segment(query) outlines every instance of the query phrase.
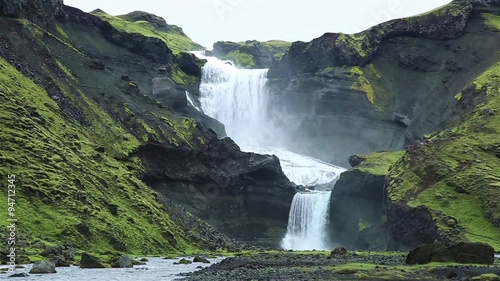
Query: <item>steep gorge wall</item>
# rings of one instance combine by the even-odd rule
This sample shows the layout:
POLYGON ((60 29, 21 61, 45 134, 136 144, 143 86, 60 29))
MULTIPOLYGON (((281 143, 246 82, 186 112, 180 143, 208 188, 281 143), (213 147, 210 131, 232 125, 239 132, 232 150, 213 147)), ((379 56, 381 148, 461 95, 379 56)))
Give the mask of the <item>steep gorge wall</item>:
POLYGON ((20 208, 21 240, 28 245, 32 255, 49 244, 68 242, 81 249, 97 252, 116 251, 147 254, 203 249, 230 248, 236 246, 229 239, 195 217, 186 213, 183 208, 209 220, 219 229, 234 237, 243 238, 250 242, 261 239, 268 245, 276 245, 286 230, 288 212, 295 188, 285 177, 276 158, 240 152, 237 146, 227 140, 220 140, 216 133, 202 124, 209 125, 223 135, 223 125, 188 107, 185 92, 198 90, 201 63, 185 53, 174 53, 163 40, 117 29, 99 17, 65 6, 61 14, 45 17, 45 13, 52 10, 52 2, 18 1, 21 13, 8 13, 11 2, 0 2, 0 26, 0 68, 2 108, 0 117, 2 133, 1 174, 17 173, 18 179, 20 208), (200 193, 206 205, 198 206, 198 202, 189 202, 200 193), (170 202, 159 193, 170 196, 174 203, 164 206, 160 203, 170 202), (40 15, 45 20, 43 24, 30 20, 40 15), (265 222, 256 227, 257 218, 264 216, 265 222), (251 238, 242 235, 249 228, 253 230, 251 238), (259 212, 277 206, 277 212, 259 212), (232 216, 227 215, 226 208, 231 208, 232 216), (142 237, 140 246, 137 237, 142 237))
POLYGON ((391 21, 354 35, 336 34, 326 34, 308 43, 295 42, 283 59, 275 63, 269 71, 272 110, 276 118, 291 126, 282 129, 281 133, 288 136, 290 149, 347 167, 347 160, 350 155, 375 151, 401 149, 405 146, 423 138, 425 134, 440 130, 459 119, 467 111, 468 105, 458 103, 455 96, 475 78, 496 62, 498 43, 495 31, 486 25, 483 14, 498 12, 493 3, 487 6, 476 5, 469 1, 455 1, 441 9, 416 17, 391 21))

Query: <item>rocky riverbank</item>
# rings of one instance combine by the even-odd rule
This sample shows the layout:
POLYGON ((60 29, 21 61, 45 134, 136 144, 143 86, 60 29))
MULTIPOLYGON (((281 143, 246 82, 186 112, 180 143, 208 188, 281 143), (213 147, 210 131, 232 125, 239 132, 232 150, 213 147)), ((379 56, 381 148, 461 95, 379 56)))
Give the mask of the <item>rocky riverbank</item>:
POLYGON ((486 278, 500 278, 500 260, 496 259, 494 265, 487 266, 481 265, 441 264, 437 263, 414 266, 405 265, 406 253, 400 252, 348 252, 344 254, 332 254, 328 252, 299 252, 277 251, 275 252, 265 252, 228 258, 217 264, 188 275, 184 280, 192 281, 259 280, 500 280, 486 278))

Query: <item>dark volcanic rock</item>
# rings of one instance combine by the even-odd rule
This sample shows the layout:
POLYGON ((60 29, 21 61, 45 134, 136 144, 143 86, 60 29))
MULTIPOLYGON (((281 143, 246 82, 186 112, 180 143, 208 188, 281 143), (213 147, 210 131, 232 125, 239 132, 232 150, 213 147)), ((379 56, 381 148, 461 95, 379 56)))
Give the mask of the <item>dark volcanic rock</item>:
POLYGON ((498 45, 498 34, 485 25, 481 13, 485 11, 493 14, 498 13, 496 1, 491 2, 489 8, 466 0, 457 0, 437 10, 420 16, 390 21, 354 35, 328 33, 310 42, 295 42, 283 58, 271 67, 268 74, 270 90, 271 117, 278 121, 278 129, 290 150, 316 157, 325 161, 346 167, 348 156, 383 150, 400 150, 418 140, 422 140, 425 134, 441 130, 459 119, 471 109, 466 105, 467 100, 457 102, 455 96, 495 62, 498 45))
POLYGON ((56 17, 64 16, 63 4, 63 0, 0 0, 0 15, 3 15, 15 17, 24 17, 41 26, 46 27, 54 21, 56 17))
POLYGON ((179 203, 192 213, 207 221, 221 231, 232 237, 246 242, 277 247, 286 230, 291 202, 295 192, 294 184, 290 183, 281 170, 278 158, 274 156, 240 152, 238 146, 228 137, 219 143, 213 134, 206 142, 214 144, 205 151, 196 151, 185 149, 172 148, 162 144, 149 142, 143 146, 137 151, 137 155, 146 162, 149 168, 144 178, 155 190, 179 203), (214 173, 214 169, 220 172, 214 173))
POLYGON ((133 263, 129 256, 125 255, 123 255, 113 259, 111 262, 111 266, 114 268, 131 268, 133 267, 133 263))
POLYGON ((332 240, 349 248, 374 249, 382 250, 385 247, 381 241, 385 241, 384 232, 381 232, 377 235, 366 240, 362 236, 362 231, 371 226, 379 222, 385 213, 385 193, 384 189, 385 181, 385 176, 380 176, 374 175, 357 170, 352 170, 342 173, 332 192, 330 200, 330 231, 332 240))
POLYGON ((64 10, 66 13, 67 20, 89 26, 91 26, 100 32, 107 40, 127 49, 135 54, 142 55, 158 63, 172 63, 175 59, 172 52, 163 41, 157 38, 147 37, 137 33, 127 33, 116 29, 109 23, 91 14, 85 13, 78 9, 64 5, 64 10))
POLYGON ((391 204, 387 212, 388 220, 388 226, 390 230, 389 234, 391 241, 388 246, 388 250, 405 250, 415 246, 415 245, 428 244, 438 240, 438 232, 432 216, 428 208, 424 206, 420 206, 413 208, 400 204, 391 204))
POLYGON ((207 258, 199 256, 195 256, 193 260, 193 262, 202 263, 210 263, 210 262, 207 258))
MULTIPOLYGON (((290 45, 289 43, 282 41, 271 41, 261 42, 253 40, 247 40, 249 41, 241 42, 219 41, 214 43, 211 55, 221 59, 233 59, 230 54, 243 54, 251 58, 253 65, 240 65, 238 66, 249 68, 268 68, 287 51, 290 45)), ((236 59, 236 64, 239 64, 236 59)))
POLYGON ((270 70, 270 77, 283 77, 302 73, 315 72, 325 67, 352 66, 362 66, 372 59, 382 40, 392 37, 401 36, 415 36, 433 39, 445 40, 456 38, 463 34, 468 19, 473 9, 471 1, 456 0, 444 8, 441 14, 436 13, 426 16, 419 16, 411 18, 394 20, 378 25, 355 35, 349 35, 334 33, 328 33, 308 43, 300 42, 294 42, 283 59, 277 62, 270 70))
POLYGON ((494 249, 489 245, 482 243, 460 243, 449 247, 439 244, 428 244, 419 246, 411 251, 408 255, 406 260, 406 264, 425 264, 433 262, 451 262, 475 264, 494 264, 494 249))

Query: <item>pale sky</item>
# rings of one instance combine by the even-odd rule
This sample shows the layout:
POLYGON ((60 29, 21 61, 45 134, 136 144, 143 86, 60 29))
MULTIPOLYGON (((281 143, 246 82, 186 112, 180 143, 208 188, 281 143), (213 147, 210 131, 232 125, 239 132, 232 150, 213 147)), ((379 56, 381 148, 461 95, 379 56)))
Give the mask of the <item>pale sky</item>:
POLYGON ((426 12, 450 2, 449 0, 300 0, 139 0, 64 0, 66 5, 76 7, 88 12, 99 8, 113 15, 124 14, 136 10, 146 11, 162 17, 170 24, 178 25, 193 40, 210 49, 215 41, 237 41, 254 40, 264 41, 274 39, 279 39, 289 41, 309 41, 320 36, 326 32, 335 32, 354 33, 390 19, 399 18, 426 12))

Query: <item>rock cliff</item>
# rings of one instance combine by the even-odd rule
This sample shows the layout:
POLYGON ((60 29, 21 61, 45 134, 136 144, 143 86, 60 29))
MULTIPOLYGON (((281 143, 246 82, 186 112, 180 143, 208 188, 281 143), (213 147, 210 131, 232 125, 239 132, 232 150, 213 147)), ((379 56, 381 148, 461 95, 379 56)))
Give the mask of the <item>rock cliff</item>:
POLYGON ((283 126, 281 134, 288 136, 291 149, 340 165, 347 166, 347 160, 350 155, 381 150, 401 149, 423 138, 425 134, 441 130, 451 123, 458 121, 469 108, 458 103, 454 97, 477 77, 496 62, 498 47, 497 32, 487 24, 489 16, 498 14, 497 3, 489 2, 487 6, 468 1, 454 1, 449 4, 428 13, 414 17, 390 21, 353 35, 328 33, 308 43, 294 42, 282 59, 274 63, 269 71, 271 103, 275 118, 294 126, 283 126))
POLYGON ((253 40, 249 40, 244 42, 235 42, 221 41, 214 43, 211 54, 220 59, 229 60, 233 61, 238 67, 247 68, 253 68, 258 69, 269 68, 275 61, 280 60, 290 46, 289 42, 277 40, 273 40, 262 42, 253 40))
MULTIPOLYGON (((385 158, 383 170, 378 169, 380 162, 379 152, 365 157, 353 156, 350 161, 354 168, 343 174, 332 193, 331 234, 334 240, 356 248, 373 249, 406 250, 419 244, 439 242, 448 245, 460 242, 484 242, 498 250, 500 246, 499 225, 498 215, 500 211, 497 203, 500 196, 498 185, 499 161, 497 133, 498 129, 499 83, 500 43, 498 33, 500 29, 500 3, 491 3, 487 6, 474 5, 462 35, 452 40, 439 41, 453 48, 453 44, 464 42, 472 53, 455 62, 462 67, 456 69, 442 82, 450 92, 446 106, 440 104, 444 99, 435 92, 423 100, 408 92, 403 96, 396 96, 395 104, 410 103, 405 96, 409 95, 427 107, 418 110, 429 120, 422 122, 409 115, 407 121, 402 115, 394 119, 402 125, 409 122, 409 131, 414 122, 421 122, 420 127, 437 121, 442 122, 435 129, 448 124, 443 130, 425 135, 421 141, 411 142, 403 152, 390 152, 394 157, 385 158), (478 59, 479 53, 490 48, 490 56, 478 59), (478 41, 464 40, 472 34, 479 36, 478 41), (483 69, 472 70, 483 63, 483 69), (482 42, 490 44, 484 50, 482 42), (437 108, 441 108, 441 116, 436 112, 437 108)), ((412 50, 423 41, 430 47, 435 46, 426 39, 414 38, 411 45, 404 45, 412 50)), ((428 70, 425 87, 427 87, 439 70, 428 70)), ((411 65, 425 70, 422 64, 427 60, 415 60, 411 65)), ((407 82, 413 90, 422 95, 418 87, 407 82)), ((406 60, 400 61, 400 65, 405 68, 409 66, 406 60)), ((454 47, 457 54, 468 49, 454 47)), ((404 42, 397 38, 391 38, 400 44, 404 42)), ((439 67, 447 68, 446 62, 439 67)), ((414 112, 420 105, 413 107, 414 112)), ((374 63, 378 60, 375 54, 374 63)))

